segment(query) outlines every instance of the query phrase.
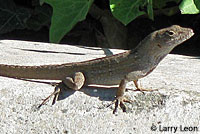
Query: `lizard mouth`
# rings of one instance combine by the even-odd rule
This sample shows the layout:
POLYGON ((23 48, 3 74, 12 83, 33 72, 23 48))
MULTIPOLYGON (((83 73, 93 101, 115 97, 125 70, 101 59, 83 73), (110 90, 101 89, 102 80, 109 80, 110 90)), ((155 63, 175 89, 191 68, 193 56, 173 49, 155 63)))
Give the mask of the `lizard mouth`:
POLYGON ((186 28, 188 29, 184 32, 180 32, 178 33, 184 35, 179 37, 181 38, 177 40, 182 41, 180 43, 185 41, 190 38, 194 35, 194 33, 192 29, 186 28))

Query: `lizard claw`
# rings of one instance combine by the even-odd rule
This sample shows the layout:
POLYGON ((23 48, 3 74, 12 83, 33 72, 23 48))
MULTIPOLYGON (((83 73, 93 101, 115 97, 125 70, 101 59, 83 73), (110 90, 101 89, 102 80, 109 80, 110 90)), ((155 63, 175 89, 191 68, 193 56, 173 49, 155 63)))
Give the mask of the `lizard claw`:
POLYGON ((119 106, 120 106, 120 107, 124 113, 125 112, 126 112, 127 107, 126 106, 124 103, 124 102, 128 103, 132 103, 133 101, 124 96, 119 96, 121 97, 116 97, 116 99, 109 105, 108 106, 108 107, 112 105, 113 104, 115 104, 115 109, 114 107, 113 114, 115 114, 116 113, 119 106))
POLYGON ((143 93, 144 95, 144 92, 149 92, 158 91, 158 89, 148 89, 138 88, 134 90, 130 89, 128 90, 133 91, 139 91, 143 93))
POLYGON ((42 105, 46 104, 49 99, 53 96, 54 96, 53 100, 52 105, 54 105, 58 98, 59 94, 61 90, 62 89, 58 86, 60 85, 56 85, 54 92, 48 96, 48 97, 44 99, 42 103, 38 106, 38 110, 42 105))

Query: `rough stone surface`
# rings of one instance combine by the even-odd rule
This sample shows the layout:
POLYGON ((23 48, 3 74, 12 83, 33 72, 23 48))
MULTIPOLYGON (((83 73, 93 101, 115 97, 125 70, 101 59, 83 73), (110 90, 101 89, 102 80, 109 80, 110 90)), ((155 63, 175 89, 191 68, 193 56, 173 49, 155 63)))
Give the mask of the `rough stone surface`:
MULTIPOLYGON (((38 110, 37 107, 42 101, 46 97, 55 89, 50 84, 40 83, 45 81, 34 82, 26 81, 3 77, 0 77, 0 133, 12 133, 19 134, 24 133, 33 134, 37 133, 78 134, 114 134, 119 133, 123 134, 148 133, 160 133, 164 131, 164 127, 177 127, 176 133, 181 133, 186 130, 186 133, 200 133, 200 57, 191 57, 171 54, 166 57, 152 73, 139 81, 140 85, 144 88, 155 89, 159 89, 158 91, 148 92, 135 92, 129 91, 125 94, 134 100, 133 104, 127 104, 128 110, 125 114, 119 109, 116 115, 112 115, 113 107, 106 107, 114 98, 116 90, 116 86, 112 87, 100 87, 96 85, 89 87, 85 87, 79 91, 66 91, 61 94, 61 99, 53 107, 50 101, 38 110)), ((82 61, 105 56, 105 52, 100 48, 95 48, 75 46, 20 41, 6 40, 0 40, 0 64, 31 65, 58 64, 68 62, 82 61)), ((175 129, 169 128, 166 133, 175 132, 175 129)), ((133 83, 129 83, 128 88, 134 89, 133 83)), ((112 50, 116 54, 123 50, 112 50)))

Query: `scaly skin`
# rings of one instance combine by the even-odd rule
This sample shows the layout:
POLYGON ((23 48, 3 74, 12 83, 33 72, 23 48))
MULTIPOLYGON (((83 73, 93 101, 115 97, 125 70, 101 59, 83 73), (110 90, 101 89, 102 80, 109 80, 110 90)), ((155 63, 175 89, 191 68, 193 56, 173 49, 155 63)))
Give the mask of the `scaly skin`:
MULTIPOLYGON (((122 102, 127 100, 122 99, 125 90, 125 86, 127 82, 132 81, 136 82, 140 78, 144 77, 154 70, 162 59, 168 54, 170 53, 172 49, 186 40, 193 36, 193 30, 188 28, 183 28, 177 25, 173 25, 173 26, 156 31, 150 34, 143 40, 139 44, 135 49, 111 56, 102 58, 80 62, 70 63, 58 65, 29 66, 17 66, 0 64, 0 76, 19 78, 36 79, 62 80, 64 80, 68 77, 73 77, 74 73, 78 72, 82 73, 84 77, 84 81, 79 88, 81 88, 83 84, 86 85, 90 84, 109 85, 120 85, 119 89, 117 93, 118 102, 122 102)), ((76 90, 73 86, 68 86, 72 83, 76 83, 76 81, 70 80, 66 82, 64 82, 67 86, 76 90)), ((122 105, 122 109, 124 109, 122 105)))
POLYGON ((119 84, 119 81, 124 78, 125 75, 129 74, 133 74, 132 79, 137 79, 142 77, 158 64, 172 49, 184 41, 190 38, 193 34, 192 30, 187 28, 183 28, 179 26, 175 25, 174 26, 160 30, 154 32, 147 36, 138 46, 138 47, 132 50, 122 53, 111 56, 82 62, 70 63, 58 65, 31 66, 20 66, 6 65, 0 64, 0 76, 19 78, 38 79, 62 80, 67 76, 71 76, 75 72, 84 72, 86 79, 86 83, 91 84, 101 84, 106 85, 119 84), (165 31, 174 31, 174 36, 169 36, 165 31))

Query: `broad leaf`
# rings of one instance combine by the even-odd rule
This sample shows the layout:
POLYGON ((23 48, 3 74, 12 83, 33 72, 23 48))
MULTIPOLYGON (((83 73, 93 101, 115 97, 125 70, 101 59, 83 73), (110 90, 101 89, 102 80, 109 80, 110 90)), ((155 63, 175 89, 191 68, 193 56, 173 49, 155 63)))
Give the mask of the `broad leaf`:
POLYGON ((139 9, 140 5, 141 5, 145 2, 142 0, 110 0, 110 8, 113 15, 113 16, 123 23, 125 25, 126 25, 136 18, 137 17, 144 14, 146 13, 144 11, 140 11, 139 9))
MULTIPOLYGON (((180 10, 182 14, 195 14, 200 13, 200 11, 196 6, 194 2, 194 0, 183 0, 179 6, 180 10)), ((198 4, 200 3, 198 2, 197 2, 198 4)))
POLYGON ((154 19, 153 12, 153 7, 152 0, 147 0, 147 12, 149 16, 149 18, 153 20, 154 19))
POLYGON ((45 0, 46 3, 50 4, 53 8, 53 13, 51 22, 50 33, 50 42, 58 43, 61 40, 65 34, 69 32, 77 22, 84 20, 92 3, 93 3, 93 0, 45 0))
POLYGON ((162 9, 163 8, 166 6, 168 5, 166 4, 173 2, 178 3, 182 0, 153 0, 153 7, 156 8, 162 9))
POLYGON ((16 6, 14 2, 11 0, 5 1, 1 0, 0 3, 0 34, 1 34, 5 33, 10 32, 16 29, 25 29, 26 27, 26 22, 27 20, 30 16, 31 15, 29 10, 25 8, 20 7, 20 8, 16 6))
POLYGON ((35 7, 35 8, 32 12, 32 16, 28 19, 26 24, 28 29, 33 29, 31 30, 37 31, 41 29, 41 27, 45 26, 49 26, 51 19, 52 11, 50 7, 48 7, 50 6, 46 4, 46 5, 39 6, 35 7))
POLYGON ((194 0, 194 2, 198 10, 200 11, 200 0, 194 0))

